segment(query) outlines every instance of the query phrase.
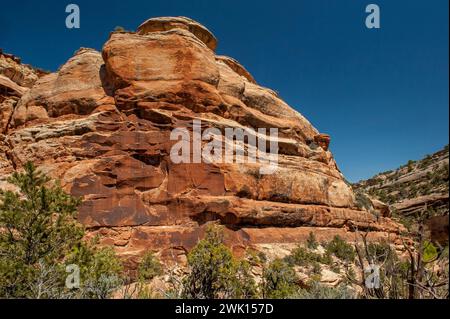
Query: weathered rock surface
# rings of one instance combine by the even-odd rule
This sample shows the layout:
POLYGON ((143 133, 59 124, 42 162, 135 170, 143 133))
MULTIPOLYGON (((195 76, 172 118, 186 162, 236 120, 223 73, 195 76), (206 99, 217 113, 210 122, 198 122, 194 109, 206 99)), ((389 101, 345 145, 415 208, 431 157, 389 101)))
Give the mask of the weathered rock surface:
POLYGON ((160 17, 156 18, 153 18, 146 21, 139 26, 136 33, 143 35, 150 33, 160 32, 167 31, 174 29, 183 29, 188 31, 194 35, 204 43, 212 50, 215 51, 217 44, 217 40, 211 32, 207 28, 195 21, 191 19, 184 17, 160 17))
POLYGON ((10 54, 3 53, 3 52, 0 48, 0 74, 5 77, 8 78, 19 86, 28 88, 32 87, 39 77, 43 75, 45 72, 33 68, 27 65, 22 64, 20 58, 10 54))
POLYGON ((38 79, 41 76, 45 74, 45 72, 35 69, 27 65, 23 65, 18 57, 4 53, 0 48, 0 188, 10 188, 6 181, 6 177, 14 170, 14 163, 11 158, 11 146, 7 137, 7 129, 10 123, 15 107, 20 99, 38 79))
POLYGON ((121 256, 133 258, 148 249, 157 250, 167 257, 183 253, 193 247, 209 222, 217 221, 226 226, 228 243, 237 253, 247 246, 291 244, 306 240, 310 231, 315 231, 319 240, 327 240, 338 234, 347 239, 356 240, 355 230, 369 231, 371 239, 390 238, 395 240, 402 227, 388 218, 380 217, 358 208, 352 188, 345 182, 329 150, 330 136, 320 133, 303 116, 288 105, 272 90, 259 86, 247 70, 233 59, 215 55, 216 39, 205 27, 187 18, 158 18, 149 20, 140 26, 137 33, 114 32, 104 46, 102 54, 90 49, 81 49, 57 72, 43 76, 28 90, 16 96, 13 89, 8 88, 7 97, 21 99, 17 102, 3 105, 0 120, 5 133, 0 140, 0 173, 3 179, 14 168, 20 169, 29 159, 51 176, 60 180, 67 191, 84 199, 78 217, 92 235, 100 234, 104 244, 114 245, 121 256), (278 128, 279 168, 272 176, 259 174, 260 163, 222 164, 218 163, 174 164, 168 155, 176 141, 169 140, 173 128, 192 128, 193 119, 202 120, 202 128, 278 128))
POLYGON ((58 73, 54 73, 44 76, 37 81, 31 90, 26 93, 19 102, 12 118, 12 128, 17 127, 27 122, 35 120, 45 120, 53 118, 57 118, 66 115, 72 116, 87 115, 93 113, 97 107, 107 104, 113 104, 113 98, 106 94, 102 81, 104 78, 103 61, 100 53, 90 49, 80 49, 66 64, 61 67, 58 73))

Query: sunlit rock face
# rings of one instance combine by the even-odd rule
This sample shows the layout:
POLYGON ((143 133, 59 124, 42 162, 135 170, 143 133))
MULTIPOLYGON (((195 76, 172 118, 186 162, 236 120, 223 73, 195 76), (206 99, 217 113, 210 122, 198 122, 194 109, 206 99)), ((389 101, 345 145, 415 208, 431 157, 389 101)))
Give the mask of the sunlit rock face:
POLYGON ((347 185, 329 150, 330 136, 320 133, 305 118, 286 103, 272 90, 259 86, 249 72, 234 59, 215 55, 217 41, 210 31, 198 23, 186 18, 156 18, 144 22, 136 32, 113 32, 100 53, 90 49, 81 49, 55 73, 14 76, 0 73, 0 129, 0 187, 6 187, 5 177, 15 168, 19 169, 28 161, 33 161, 41 170, 58 179, 69 193, 84 198, 78 218, 88 229, 90 235, 100 235, 102 243, 112 245, 126 258, 134 258, 149 249, 159 251, 163 257, 177 256, 191 249, 202 235, 207 224, 216 221, 227 227, 227 243, 237 252, 243 251, 247 246, 293 244, 304 241, 312 230, 320 240, 330 239, 337 234, 350 240, 355 239, 355 230, 369 231, 369 238, 396 238, 400 226, 387 218, 379 217, 358 208, 351 187, 347 185), (172 130, 178 128, 192 129, 193 120, 201 120, 202 129, 217 128, 278 129, 278 169, 272 174, 260 174, 261 163, 216 163, 174 164, 169 155, 174 144, 170 137, 172 130))

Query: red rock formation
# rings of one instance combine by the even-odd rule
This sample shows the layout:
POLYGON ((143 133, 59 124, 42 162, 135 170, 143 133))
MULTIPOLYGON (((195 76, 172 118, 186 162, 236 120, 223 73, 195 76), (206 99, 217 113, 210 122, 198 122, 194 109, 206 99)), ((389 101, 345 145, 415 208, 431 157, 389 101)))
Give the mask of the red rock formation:
POLYGON ((4 53, 0 48, 0 188, 10 187, 6 183, 6 177, 14 170, 14 163, 11 158, 11 146, 6 135, 9 124, 15 107, 20 99, 44 72, 34 69, 29 66, 21 64, 21 60, 17 57, 13 55, 4 53))
POLYGON ((324 149, 322 150, 328 151, 331 140, 330 136, 327 134, 319 134, 314 137, 314 141, 321 147, 324 149))
MULTIPOLYGON (((8 175, 12 166, 19 168, 30 159, 49 175, 61 180, 67 191, 84 199, 78 218, 92 234, 100 234, 104 244, 113 244, 123 256, 135 256, 148 249, 160 250, 163 255, 175 250, 185 251, 191 248, 202 235, 207 222, 218 221, 227 226, 229 243, 236 251, 250 245, 294 243, 305 239, 312 229, 324 240, 337 234, 354 239, 356 229, 370 231, 370 238, 396 238, 400 226, 387 218, 380 218, 357 208, 353 191, 345 182, 328 150, 329 136, 321 134, 300 114, 283 101, 271 90, 259 86, 247 70, 233 59, 214 55, 217 40, 206 28, 187 18, 159 18, 149 20, 140 26, 137 33, 114 32, 104 46, 102 54, 90 49, 80 49, 58 72, 42 76, 29 90, 20 93, 21 99, 14 107, 14 113, 2 110, 3 128, 9 122, 0 152, 5 149, 9 156, 1 155, 5 164, 0 164, 0 174, 8 175), (191 128, 193 119, 201 119, 204 128, 246 127, 253 128, 277 128, 279 132, 279 168, 273 175, 260 175, 261 164, 174 164, 168 156, 175 141, 170 141, 170 131, 177 127, 191 128), (310 142, 315 140, 320 147, 311 147, 310 142)), ((9 96, 18 91, 9 86, 9 96)))

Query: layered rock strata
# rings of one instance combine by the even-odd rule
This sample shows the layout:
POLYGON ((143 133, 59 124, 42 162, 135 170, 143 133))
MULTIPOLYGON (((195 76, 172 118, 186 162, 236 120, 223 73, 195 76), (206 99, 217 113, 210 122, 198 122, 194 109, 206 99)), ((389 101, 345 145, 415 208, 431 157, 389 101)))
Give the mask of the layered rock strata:
MULTIPOLYGON (((92 235, 100 234, 102 243, 113 245, 123 257, 140 256, 147 249, 157 250, 164 256, 182 255, 192 247, 202 235, 207 224, 216 221, 226 226, 228 243, 236 251, 243 251, 247 246, 293 244, 305 240, 312 230, 320 240, 328 240, 337 234, 350 240, 356 239, 356 230, 368 232, 373 240, 384 238, 397 239, 401 226, 391 220, 358 208, 352 188, 346 183, 329 150, 330 136, 321 133, 306 119, 286 103, 273 91, 258 85, 250 73, 234 59, 214 54, 218 42, 209 30, 188 18, 155 18, 144 22, 136 32, 113 32, 100 53, 91 49, 80 49, 55 73, 47 74, 6 72, 0 66, 0 129, 0 186, 6 187, 5 177, 14 169, 19 169, 28 161, 33 161, 42 171, 59 180, 68 192, 83 199, 78 218, 92 235), (174 128, 186 128, 191 130, 194 119, 202 122, 202 129, 216 128, 223 132, 225 128, 278 129, 278 170, 268 176, 260 173, 261 163, 215 163, 175 164, 169 156, 174 143, 169 137, 174 128)), ((243 146, 246 153, 250 149, 248 143, 243 146)))

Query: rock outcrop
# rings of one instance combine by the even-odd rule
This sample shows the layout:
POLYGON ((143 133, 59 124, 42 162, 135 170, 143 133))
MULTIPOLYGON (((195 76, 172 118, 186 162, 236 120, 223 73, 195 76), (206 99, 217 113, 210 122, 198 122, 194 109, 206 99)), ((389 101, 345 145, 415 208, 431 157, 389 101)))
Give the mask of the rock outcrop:
POLYGON ((413 223, 417 221, 417 217, 426 212, 430 217, 427 223, 431 239, 444 244, 448 243, 449 233, 449 157, 448 145, 443 149, 418 161, 410 161, 398 169, 382 173, 370 179, 358 183, 354 185, 355 191, 363 191, 380 200, 390 205, 392 211, 399 217, 408 220, 413 223))
MULTIPOLYGON (((303 116, 288 105, 272 90, 259 86, 249 72, 234 59, 215 55, 217 41, 210 31, 196 22, 186 18, 155 18, 142 23, 137 32, 113 32, 100 53, 90 49, 81 49, 57 72, 37 77, 0 72, 23 89, 5 81, 0 83, 3 93, 0 120, 3 133, 0 143, 0 174, 3 181, 13 168, 19 169, 28 161, 32 161, 47 174, 60 180, 64 188, 72 194, 84 198, 78 217, 92 235, 100 235, 103 244, 112 244, 123 257, 139 256, 147 249, 157 250, 164 256, 182 254, 195 245, 209 222, 217 221, 226 226, 229 245, 237 252, 249 245, 275 245, 304 241, 312 230, 320 240, 327 240, 338 234, 350 240, 356 239, 356 230, 368 231, 371 239, 389 238, 396 240, 402 226, 388 219, 358 208, 352 188, 346 183, 329 150, 330 136, 320 133, 303 116), (169 138, 174 127, 192 129, 193 120, 201 120, 202 129, 216 128, 222 131, 226 128, 278 128, 278 170, 268 176, 260 174, 261 163, 211 163, 175 164, 170 158, 171 147, 177 142, 169 138)), ((246 142, 244 149, 248 152, 250 146, 246 142)))
POLYGON ((14 162, 11 157, 12 151, 11 146, 7 137, 7 129, 10 123, 15 107, 20 99, 34 84, 45 72, 33 68, 27 65, 22 64, 20 58, 10 54, 3 53, 0 48, 0 188, 7 188, 6 177, 14 170, 15 166, 14 162))

